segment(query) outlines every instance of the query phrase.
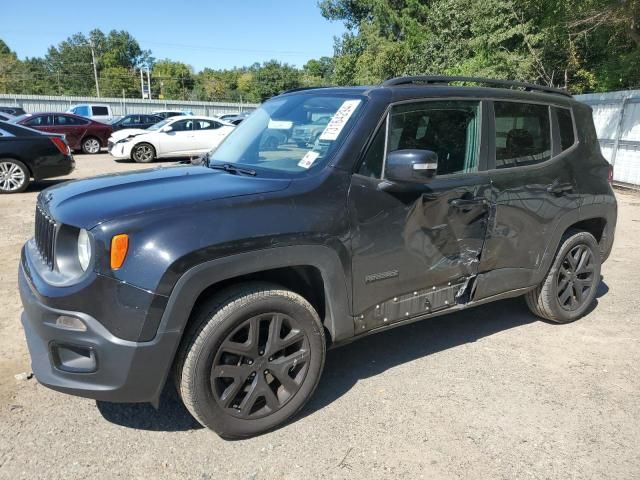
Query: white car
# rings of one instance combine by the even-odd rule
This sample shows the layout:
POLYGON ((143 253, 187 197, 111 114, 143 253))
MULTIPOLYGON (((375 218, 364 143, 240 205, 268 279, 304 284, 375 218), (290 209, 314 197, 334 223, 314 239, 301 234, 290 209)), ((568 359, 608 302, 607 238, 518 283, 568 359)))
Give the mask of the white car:
POLYGON ((125 129, 114 132, 108 141, 108 152, 117 159, 131 159, 140 163, 148 163, 158 158, 192 157, 208 152, 219 145, 235 127, 234 125, 214 117, 194 116, 178 116, 168 118, 144 130, 140 129, 125 129))

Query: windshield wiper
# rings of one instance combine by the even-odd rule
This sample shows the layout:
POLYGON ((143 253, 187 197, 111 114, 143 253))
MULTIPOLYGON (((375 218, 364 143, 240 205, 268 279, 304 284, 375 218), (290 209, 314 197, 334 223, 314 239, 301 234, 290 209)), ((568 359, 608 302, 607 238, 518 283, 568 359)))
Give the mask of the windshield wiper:
POLYGON ((218 169, 223 170, 230 173, 236 174, 238 173, 253 176, 257 175, 255 170, 241 167, 238 167, 228 163, 223 164, 209 164, 208 166, 213 169, 218 169))

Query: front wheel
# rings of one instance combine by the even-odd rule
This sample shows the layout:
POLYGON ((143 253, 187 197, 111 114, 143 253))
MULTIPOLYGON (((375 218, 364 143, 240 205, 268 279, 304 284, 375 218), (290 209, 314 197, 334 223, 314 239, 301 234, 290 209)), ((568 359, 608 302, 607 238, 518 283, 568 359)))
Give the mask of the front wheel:
POLYGON ((154 147, 150 144, 146 143, 142 143, 135 146, 132 151, 131 156, 134 161, 138 163, 148 163, 152 162, 155 158, 156 154, 154 147))
POLYGON ((16 193, 23 192, 28 186, 30 182, 30 173, 27 167, 20 161, 12 159, 0 159, 0 193, 16 193))
POLYGON ((273 284, 263 283, 253 283, 223 291, 199 310, 182 344, 175 371, 177 387, 187 408, 200 423, 226 438, 241 438, 263 433, 285 422, 303 406, 316 388, 324 365, 325 351, 324 330, 316 311, 302 296, 273 284))
POLYGON ((528 306, 535 315, 557 323, 566 323, 576 320, 585 314, 595 297, 600 280, 601 262, 599 247, 595 238, 589 232, 576 232, 565 236, 552 265, 543 282, 535 289, 527 293, 525 297, 528 306))

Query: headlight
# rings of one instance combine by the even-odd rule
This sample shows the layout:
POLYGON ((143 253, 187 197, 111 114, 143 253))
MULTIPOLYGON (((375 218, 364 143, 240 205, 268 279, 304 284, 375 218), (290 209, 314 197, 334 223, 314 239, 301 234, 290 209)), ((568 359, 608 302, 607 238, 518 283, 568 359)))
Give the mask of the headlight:
POLYGON ((84 229, 80 229, 77 240, 77 250, 78 260, 81 267, 83 271, 86 271, 89 266, 91 260, 92 254, 91 242, 89 236, 88 232, 84 229))

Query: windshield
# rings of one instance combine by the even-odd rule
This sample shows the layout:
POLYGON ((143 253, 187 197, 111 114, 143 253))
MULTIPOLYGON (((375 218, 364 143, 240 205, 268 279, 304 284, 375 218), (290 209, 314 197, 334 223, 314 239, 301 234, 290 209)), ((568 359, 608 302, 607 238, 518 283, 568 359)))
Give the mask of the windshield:
POLYGON ((161 121, 147 128, 147 130, 154 131, 161 129, 163 127, 169 123, 173 121, 174 120, 170 118, 161 121))
POLYGON ((361 97, 335 96, 305 93, 276 98, 265 103, 256 110, 233 131, 220 146, 209 154, 209 163, 240 164, 268 172, 290 175, 300 175, 312 169, 318 169, 325 165, 352 125, 355 117, 362 104, 361 97))

